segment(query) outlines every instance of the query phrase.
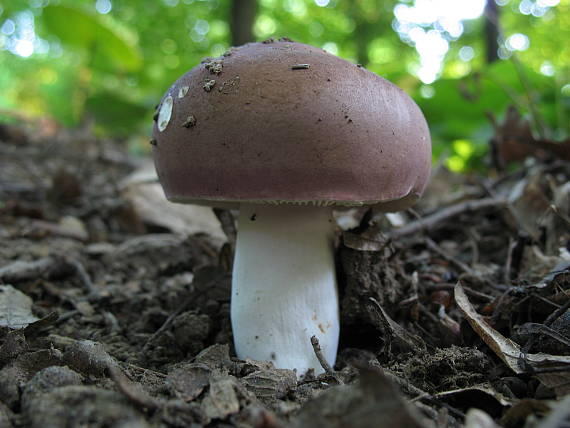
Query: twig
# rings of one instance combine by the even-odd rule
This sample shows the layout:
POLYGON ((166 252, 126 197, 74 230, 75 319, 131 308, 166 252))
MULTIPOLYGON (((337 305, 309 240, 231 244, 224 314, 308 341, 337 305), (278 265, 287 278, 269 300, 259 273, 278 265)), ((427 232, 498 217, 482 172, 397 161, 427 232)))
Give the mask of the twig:
POLYGON ((143 354, 146 354, 149 347, 162 333, 168 329, 176 317, 187 309, 194 300, 194 293, 190 293, 192 294, 171 314, 157 331, 151 335, 144 345, 142 351, 143 354))
MULTIPOLYGON (((472 289, 464 285, 463 288, 466 293, 471 297, 473 297, 487 301, 494 301, 495 297, 472 289)), ((446 283, 439 283, 426 285, 424 287, 426 291, 431 290, 453 290, 456 284, 446 283)))
POLYGON ((416 396, 415 398, 411 399, 411 401, 425 401, 433 405, 445 408, 452 414, 456 417, 464 418, 466 414, 445 403, 440 400, 439 399, 415 386, 408 381, 398 376, 394 373, 388 370, 383 368, 382 371, 384 375, 404 389, 416 396))
MULTIPOLYGON (((391 318, 389 316, 377 300, 369 296, 369 300, 373 303, 373 307, 378 317, 378 322, 380 323, 380 327, 389 341, 388 344, 392 342, 402 350, 415 352, 419 349, 425 349, 427 344, 419 337, 410 333, 391 318)), ((436 324, 438 321, 436 318, 436 324)))
POLYGON ((479 248, 477 243, 480 239, 480 238, 477 233, 472 229, 474 228, 469 228, 468 231, 469 241, 472 251, 472 256, 471 265, 475 265, 479 262, 480 254, 479 248))
MULTIPOLYGON (((551 373, 566 372, 570 372, 570 366, 545 367, 535 368, 529 364, 526 363, 526 354, 521 354, 520 358, 524 359, 523 367, 526 373, 521 373, 521 375, 528 374, 538 374, 551 373)), ((564 382, 565 385, 570 383, 570 382, 564 382)))
POLYGON ((92 298, 96 299, 100 297, 100 293, 93 283, 90 277, 82 263, 78 259, 67 258, 66 260, 74 269, 77 275, 81 281, 88 293, 88 298, 92 298))
POLYGON ((565 304, 556 310, 551 314, 548 316, 544 323, 544 325, 549 326, 558 318, 570 308, 570 298, 565 304))
POLYGON ((140 372, 144 375, 148 373, 152 374, 155 376, 162 378, 166 378, 168 376, 165 374, 148 368, 144 368, 131 363, 126 362, 122 363, 129 367, 129 369, 134 370, 140 372))
POLYGON ((59 259, 51 257, 47 257, 32 262, 24 261, 17 261, 0 268, 0 281, 7 283, 15 283, 28 281, 36 279, 39 277, 44 278, 48 277, 58 270, 63 267, 59 259))
MULTIPOLYGON (((542 334, 548 336, 557 341, 565 345, 570 349, 570 338, 566 337, 566 335, 562 334, 548 326, 542 324, 536 323, 526 323, 519 327, 519 332, 522 328, 525 333, 536 334, 542 334)), ((570 370, 570 367, 567 369, 570 370)))
POLYGON ((176 317, 187 309, 195 300, 196 292, 210 288, 216 281, 220 280, 220 277, 217 277, 198 288, 191 291, 189 295, 182 303, 167 319, 157 331, 148 339, 144 345, 142 351, 144 355, 148 349, 148 348, 156 338, 169 328, 172 323, 176 317))
POLYGON ((214 208, 213 211, 221 225, 222 229, 228 240, 233 249, 235 246, 237 235, 237 231, 234 218, 230 210, 224 209, 214 208))
POLYGON ((115 383, 120 392, 135 405, 140 408, 151 411, 154 411, 162 407, 163 405, 160 401, 149 396, 143 391, 135 387, 128 379, 118 367, 111 365, 107 367, 111 378, 115 383))
MULTIPOLYGON (((547 317, 543 324, 544 326, 549 327, 553 322, 570 308, 570 298, 565 304, 557 309, 547 317)), ((537 335, 533 334, 525 344, 521 351, 522 351, 522 354, 526 356, 536 341, 537 339, 537 335)))
POLYGON ((559 210, 557 206, 553 204, 551 204, 550 207, 551 210, 556 214, 569 225, 570 225, 570 217, 567 216, 559 210))
POLYGON ((510 284, 511 282, 511 272, 513 256, 513 252, 517 244, 517 242, 511 237, 510 236, 509 241, 506 263, 505 264, 504 276, 503 280, 506 284, 510 284))
POLYGON ((429 249, 434 251, 454 265, 466 273, 473 275, 475 274, 473 270, 466 264, 456 258, 443 249, 429 237, 425 237, 425 241, 429 249))
POLYGON ((331 377, 336 380, 338 384, 344 384, 344 382, 338 377, 333 369, 326 360, 324 356, 317 337, 313 335, 310 339, 315 354, 319 362, 327 375, 331 377))
POLYGON ((56 312, 51 312, 46 316, 28 325, 24 329, 24 333, 27 335, 31 335, 46 328, 55 324, 59 319, 59 318, 56 312))
POLYGON ((536 129, 541 139, 545 138, 544 124, 542 119, 537 108, 535 101, 533 100, 532 91, 529 80, 520 61, 514 52, 511 57, 511 60, 515 67, 516 73, 517 73, 522 86, 523 90, 528 102, 528 108, 530 112, 531 118, 534 123, 536 129))
POLYGON ((443 209, 431 215, 410 223, 402 228, 391 231, 389 235, 393 239, 417 233, 421 231, 432 231, 438 228, 444 222, 454 217, 464 213, 468 213, 481 210, 494 208, 497 209, 501 208, 507 203, 504 198, 496 197, 498 198, 484 198, 484 199, 468 201, 456 204, 443 209))

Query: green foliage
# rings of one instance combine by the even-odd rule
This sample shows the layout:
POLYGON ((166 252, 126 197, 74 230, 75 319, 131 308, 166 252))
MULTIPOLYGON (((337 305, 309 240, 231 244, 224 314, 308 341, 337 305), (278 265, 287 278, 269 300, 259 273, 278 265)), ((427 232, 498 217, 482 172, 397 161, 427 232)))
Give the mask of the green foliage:
POLYGON ((94 69, 102 71, 111 71, 120 70, 135 71, 141 66, 142 58, 136 43, 136 38, 125 28, 118 29, 116 24, 108 18, 107 23, 102 17, 75 7, 57 5, 59 6, 48 6, 43 9, 41 18, 46 31, 50 34, 59 38, 62 43, 72 48, 89 50, 89 65, 94 69), (73 22, 73 27, 67 24, 73 22))
POLYGON ((473 73, 461 79, 440 79, 431 85, 434 92, 432 97, 423 99, 418 97, 417 101, 431 124, 436 124, 432 128, 435 140, 448 141, 462 136, 471 136, 479 133, 488 113, 499 115, 504 112, 508 105, 513 104, 525 112, 530 112, 531 103, 536 103, 544 116, 548 118, 551 125, 554 120, 550 106, 554 95, 553 79, 537 73, 521 64, 518 70, 513 61, 498 61, 479 72, 473 73), (527 94, 523 81, 533 90, 527 94))
MULTIPOLYGON (((485 51, 483 18, 463 22, 464 32, 458 40, 448 37, 450 44, 439 80, 427 86, 412 74, 421 64, 414 46, 402 41, 393 27, 395 21, 394 8, 399 3, 411 5, 413 0, 329 0, 258 0, 258 14, 253 26, 256 39, 286 36, 298 41, 322 47, 349 60, 359 63, 397 84, 413 96, 425 113, 432 132, 435 156, 444 153, 458 169, 474 166, 482 156, 492 131, 487 115, 501 116, 509 104, 514 104, 531 117, 535 131, 546 137, 563 138, 570 132, 570 44, 563 42, 570 39, 570 0, 563 0, 541 16, 521 13, 521 0, 511 0, 499 8, 505 41, 516 32, 528 36, 531 45, 515 57, 502 47, 505 59, 490 65, 485 64, 485 51), (463 46, 473 48, 474 57, 467 61, 459 55, 463 46)), ((0 108, 27 112, 34 115, 48 115, 69 126, 75 126, 88 118, 94 118, 98 132, 125 135, 149 131, 154 106, 166 88, 183 73, 195 65, 205 56, 218 56, 229 47, 229 28, 230 0, 159 0, 144 3, 136 0, 110 0, 111 12, 106 14, 96 12, 96 0, 5 0, 0 7, 0 27, 10 19, 18 25, 13 35, 0 35, 0 108), (26 59, 14 54, 10 48, 23 22, 31 16, 40 41, 36 40, 36 53, 26 59)), ((435 29, 434 25, 420 24, 426 30, 435 29)))

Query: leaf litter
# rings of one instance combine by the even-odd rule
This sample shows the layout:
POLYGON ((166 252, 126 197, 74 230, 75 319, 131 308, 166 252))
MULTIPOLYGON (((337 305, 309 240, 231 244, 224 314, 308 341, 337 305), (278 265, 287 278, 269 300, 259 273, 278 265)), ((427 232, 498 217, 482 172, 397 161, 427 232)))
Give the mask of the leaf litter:
MULTIPOLYGON (((336 230, 342 326, 338 363, 317 377, 310 373, 298 381, 295 372, 274 368, 271 363, 237 359, 233 351, 229 317, 231 262, 235 239, 234 217, 231 211, 179 210, 158 195, 156 177, 141 161, 125 155, 114 141, 97 139, 88 133, 52 135, 45 142, 15 125, 1 125, 12 137, 0 141, 0 282, 0 426, 111 426, 172 427, 193 426, 310 427, 314 426, 455 427, 533 426, 547 428, 568 424, 570 316, 570 166, 566 160, 567 144, 534 139, 519 114, 510 110, 493 137, 496 170, 487 178, 457 175, 439 166, 425 195, 416 208, 394 216, 359 208, 337 216, 345 228, 336 230), (517 144, 522 144, 527 161, 514 170, 504 167, 518 156, 517 144)), ((211 60, 207 69, 214 74, 220 68, 211 60)), ((319 343, 312 343, 318 357, 319 343)))

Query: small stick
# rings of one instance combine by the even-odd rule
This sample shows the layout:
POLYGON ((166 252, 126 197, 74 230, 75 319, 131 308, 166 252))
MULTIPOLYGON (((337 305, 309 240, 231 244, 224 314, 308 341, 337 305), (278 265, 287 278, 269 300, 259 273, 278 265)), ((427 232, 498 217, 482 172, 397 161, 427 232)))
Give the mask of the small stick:
POLYGON ((425 241, 429 249, 434 251, 454 265, 465 272, 469 274, 474 275, 474 271, 466 264, 454 257, 443 249, 436 243, 430 238, 426 237, 425 241))
POLYGON ((119 368, 111 365, 107 367, 111 378, 115 383, 120 392, 130 401, 138 407, 144 409, 146 409, 152 412, 160 408, 163 404, 161 401, 157 400, 146 394, 143 390, 139 389, 131 382, 128 379, 119 368))
POLYGON ((491 197, 477 200, 472 200, 456 204, 443 209, 431 215, 410 223, 402 228, 394 230, 389 233, 390 237, 395 239, 401 237, 414 234, 421 231, 430 231, 439 227, 443 222, 463 213, 467 213, 485 209, 497 208, 501 208, 505 206, 506 200, 498 197, 496 198, 491 197))
MULTIPOLYGON (((151 335, 143 346, 142 354, 146 353, 150 345, 165 331, 170 327, 176 317, 188 309, 195 300, 195 290, 190 292, 188 296, 174 312, 169 315, 169 316, 159 329, 151 335)), ((205 284, 204 289, 211 287, 218 279, 217 278, 205 284)))
POLYGON ((28 281, 40 278, 45 278, 50 276, 54 272, 61 270, 62 266, 60 259, 53 257, 45 257, 32 262, 24 261, 16 261, 0 268, 0 282, 9 283, 15 283, 28 281))
POLYGON ((322 367, 325 371, 326 374, 334 379, 340 384, 345 384, 336 374, 333 369, 326 360, 324 356, 317 337, 313 335, 310 340, 314 351, 317 358, 322 367))
POLYGON ((223 231, 233 249, 234 249, 237 237, 237 231, 234 217, 230 210, 217 208, 213 208, 213 211, 218 220, 219 221, 223 231))
MULTIPOLYGON (((495 297, 472 289, 464 285, 463 287, 465 292, 471 297, 487 301, 494 301, 495 297)), ((447 283, 438 283, 434 284, 429 284, 424 286, 426 291, 441 290, 447 290, 451 291, 455 288, 455 284, 447 283)))
POLYGON ((507 258, 504 271, 504 276, 503 280, 506 284, 510 284, 511 282, 511 272, 513 256, 513 252, 516 246, 516 240, 515 242, 511 236, 509 239, 507 258))
POLYGON ((195 299, 194 293, 191 293, 187 299, 183 301, 181 305, 172 313, 169 316, 159 329, 151 335, 143 346, 142 353, 146 354, 149 347, 162 333, 168 329, 173 322, 175 318, 187 309, 195 299))
POLYGON ((74 269, 77 275, 88 292, 88 298, 94 298, 96 299, 100 297, 100 293, 96 286, 93 283, 90 277, 82 263, 76 259, 68 258, 67 261, 74 269))
POLYGON ((360 370, 367 369, 375 372, 386 377, 400 387, 406 390, 407 394, 413 394, 417 397, 411 401, 422 401, 445 408, 456 417, 465 418, 465 414, 444 402, 438 398, 420 389, 407 380, 398 376, 398 375, 388 369, 373 365, 368 365, 366 366, 358 364, 354 364, 352 365, 360 370))

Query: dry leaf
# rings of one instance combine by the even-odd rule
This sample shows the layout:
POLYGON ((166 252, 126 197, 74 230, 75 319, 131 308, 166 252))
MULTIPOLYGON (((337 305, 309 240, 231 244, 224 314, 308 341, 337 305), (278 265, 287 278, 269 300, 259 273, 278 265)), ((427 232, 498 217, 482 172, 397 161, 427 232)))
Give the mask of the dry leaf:
POLYGON ((204 389, 209 383, 209 378, 211 371, 209 367, 204 364, 196 363, 191 363, 177 368, 168 374, 166 380, 166 384, 171 394, 187 402, 194 400, 202 393, 204 389))
POLYGON ((515 218, 514 228, 519 226, 535 240, 539 240, 542 229, 549 218, 545 214, 549 214, 551 202, 545 195, 547 190, 544 181, 544 177, 542 171, 538 170, 533 175, 521 180, 513 186, 508 197, 510 212, 515 218))
POLYGON ((363 237, 354 233, 346 232, 343 236, 343 241, 345 246, 349 248, 354 249, 360 251, 381 251, 385 246, 385 244, 381 242, 363 237))
POLYGON ((256 371, 242 378, 241 381, 249 391, 255 394, 257 398, 263 402, 270 403, 277 399, 284 398, 289 392, 297 387, 297 377, 294 371, 285 369, 277 369, 272 367, 268 369, 256 371))
POLYGON ((212 374, 210 378, 210 389, 208 394, 201 403, 201 408, 209 419, 224 419, 228 416, 239 412, 240 408, 240 403, 235 389, 240 386, 236 378, 232 376, 217 372, 212 374))
POLYGON ((478 385, 446 391, 435 394, 435 397, 439 398, 449 403, 454 407, 462 410, 470 408, 474 406, 490 415, 496 416, 500 416, 505 408, 513 405, 516 401, 505 396, 496 390, 489 384, 478 385))
POLYGON ((376 299, 370 298, 378 314, 379 326, 382 330, 384 334, 385 340, 388 340, 390 346, 402 352, 408 352, 412 351, 425 350, 426 345, 422 338, 411 333, 402 327, 389 316, 376 299))
POLYGON ((153 165, 142 167, 122 183, 122 194, 133 206, 140 218, 147 223, 157 225, 168 229, 176 233, 188 235, 199 233, 205 233, 213 237, 220 246, 226 239, 218 220, 209 207, 185 204, 175 204, 167 200, 157 178, 153 165))
MULTIPOLYGON (((519 364, 523 357, 520 346, 513 341, 507 338, 491 327, 483 317, 477 313, 469 301, 460 283, 457 283, 455 287, 455 299, 457 304, 473 329, 506 365, 517 374, 526 372, 519 364)), ((568 366, 569 372, 537 374, 537 376, 543 384, 555 390, 556 394, 560 396, 566 393, 570 392, 570 356, 557 355, 553 355, 542 353, 524 355, 524 362, 534 369, 542 369, 552 367, 568 366)))
POLYGON ((495 129, 495 134, 492 139, 491 143, 497 150, 495 163, 499 163, 499 167, 503 168, 508 163, 514 161, 523 161, 527 156, 532 156, 540 159, 545 158, 547 153, 566 160, 570 160, 570 139, 558 142, 547 139, 535 138, 532 132, 530 122, 519 113, 515 106, 510 106, 506 113, 503 123, 499 124, 492 115, 490 118, 495 129))
POLYGON ((11 329, 16 329, 23 328, 32 323, 38 321, 38 318, 32 314, 32 306, 33 302, 31 298, 10 285, 0 286, 0 326, 7 327, 11 329))

